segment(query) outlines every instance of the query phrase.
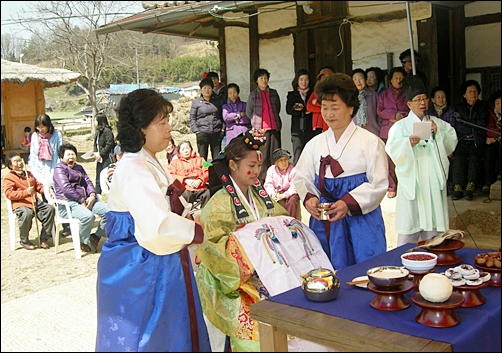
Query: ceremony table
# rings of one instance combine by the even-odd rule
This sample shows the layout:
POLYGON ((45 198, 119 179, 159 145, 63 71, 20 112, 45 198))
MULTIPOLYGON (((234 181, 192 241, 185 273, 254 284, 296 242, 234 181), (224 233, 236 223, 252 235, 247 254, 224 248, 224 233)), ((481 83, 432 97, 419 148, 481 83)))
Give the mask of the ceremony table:
MULTIPOLYGON (((417 244, 406 244, 378 256, 336 272, 341 285, 337 298, 329 302, 313 302, 306 299, 300 287, 291 290, 251 305, 251 318, 259 323, 260 343, 261 351, 287 351, 287 335, 291 335, 343 351, 461 351, 478 352, 501 351, 501 287, 488 286, 478 290, 487 300, 482 306, 453 309, 462 321, 456 326, 445 328, 434 328, 417 323, 415 319, 422 309, 412 302, 411 296, 417 292, 413 289, 403 295, 412 303, 407 309, 396 311, 384 311, 373 308, 369 303, 377 296, 368 289, 345 285, 356 277, 365 275, 368 269, 378 266, 402 266, 400 255, 417 244)), ((461 264, 474 264, 474 256, 478 253, 492 251, 488 250, 461 248, 455 253, 462 258, 461 264)), ((436 266, 435 272, 440 273, 453 266, 436 266)))

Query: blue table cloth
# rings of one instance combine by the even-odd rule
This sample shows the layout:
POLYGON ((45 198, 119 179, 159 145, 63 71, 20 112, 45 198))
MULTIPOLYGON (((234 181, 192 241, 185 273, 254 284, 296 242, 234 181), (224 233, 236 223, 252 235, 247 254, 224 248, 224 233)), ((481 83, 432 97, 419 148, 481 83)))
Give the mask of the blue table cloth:
MULTIPOLYGON (((306 300, 300 287, 267 299, 275 302, 307 309, 405 334, 439 341, 451 344, 455 352, 501 352, 501 287, 487 287, 480 289, 480 293, 487 299, 486 303, 478 307, 462 308, 453 309, 461 319, 461 323, 456 326, 448 328, 433 328, 417 323, 415 319, 422 309, 411 301, 411 297, 416 291, 412 290, 404 294, 411 302, 411 306, 401 311, 389 312, 377 310, 370 306, 370 303, 377 295, 367 289, 344 284, 356 277, 365 275, 368 269, 378 266, 402 266, 400 255, 416 244, 406 244, 397 248, 358 264, 346 268, 336 273, 341 285, 340 292, 336 300, 329 302, 314 302, 306 300)), ((474 265, 474 256, 479 253, 494 250, 484 250, 463 248, 455 251, 462 259, 462 264, 474 265)), ((436 265, 436 273, 440 273, 453 266, 442 267, 436 265)))

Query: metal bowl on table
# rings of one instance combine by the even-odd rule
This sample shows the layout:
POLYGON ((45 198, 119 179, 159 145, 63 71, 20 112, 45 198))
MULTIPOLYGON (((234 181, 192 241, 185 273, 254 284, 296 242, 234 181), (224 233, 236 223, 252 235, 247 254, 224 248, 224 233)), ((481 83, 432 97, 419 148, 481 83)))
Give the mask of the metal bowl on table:
POLYGON ((407 279, 409 275, 409 270, 403 267, 393 266, 380 266, 369 269, 366 273, 370 282, 377 287, 387 289, 395 289, 404 284, 407 279))

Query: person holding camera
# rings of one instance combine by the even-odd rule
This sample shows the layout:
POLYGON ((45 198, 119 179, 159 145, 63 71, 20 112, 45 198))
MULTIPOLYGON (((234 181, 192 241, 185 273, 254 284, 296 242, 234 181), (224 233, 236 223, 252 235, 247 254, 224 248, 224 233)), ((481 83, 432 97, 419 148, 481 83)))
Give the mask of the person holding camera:
POLYGON ((292 91, 288 92, 286 104, 286 110, 287 114, 291 115, 291 140, 293 147, 293 164, 295 166, 305 145, 314 135, 312 128, 312 113, 306 110, 306 104, 312 93, 310 78, 310 75, 308 71, 304 69, 300 69, 296 74, 292 82, 292 91))

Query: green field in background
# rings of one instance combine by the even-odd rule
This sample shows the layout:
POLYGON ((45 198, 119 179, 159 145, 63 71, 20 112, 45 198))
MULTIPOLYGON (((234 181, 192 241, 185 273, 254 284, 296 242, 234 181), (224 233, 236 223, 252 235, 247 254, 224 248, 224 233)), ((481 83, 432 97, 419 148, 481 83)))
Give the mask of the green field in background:
POLYGON ((58 120, 70 118, 81 118, 84 116, 74 116, 75 114, 79 112, 79 110, 74 110, 76 111, 57 112, 47 112, 47 114, 51 119, 52 120, 58 120))

